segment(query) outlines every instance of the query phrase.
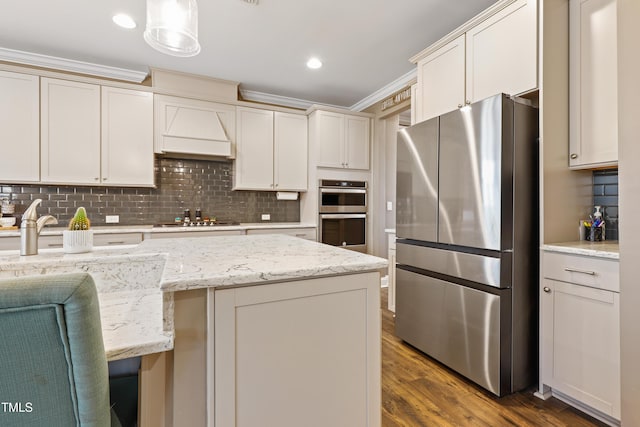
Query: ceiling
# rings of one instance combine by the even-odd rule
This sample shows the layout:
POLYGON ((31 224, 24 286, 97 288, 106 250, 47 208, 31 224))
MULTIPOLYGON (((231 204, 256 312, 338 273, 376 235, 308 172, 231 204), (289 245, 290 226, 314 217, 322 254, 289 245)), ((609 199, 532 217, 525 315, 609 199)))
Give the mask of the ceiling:
POLYGON ((84 0, 22 0, 6 3, 0 16, 0 47, 123 68, 145 71, 150 67, 164 68, 240 82, 241 90, 280 96, 304 101, 352 108, 373 93, 408 74, 415 68, 408 59, 495 2, 496 0, 369 0, 259 0, 256 6, 240 0, 203 0, 199 2, 199 38, 203 50, 198 56, 187 58, 171 57, 155 51, 144 42, 142 35, 145 24, 145 0, 88 1, 84 0), (115 13, 129 13, 139 25, 134 30, 125 30, 113 25, 111 18, 115 13), (319 70, 306 69, 305 63, 310 56, 318 56, 325 65, 319 70))

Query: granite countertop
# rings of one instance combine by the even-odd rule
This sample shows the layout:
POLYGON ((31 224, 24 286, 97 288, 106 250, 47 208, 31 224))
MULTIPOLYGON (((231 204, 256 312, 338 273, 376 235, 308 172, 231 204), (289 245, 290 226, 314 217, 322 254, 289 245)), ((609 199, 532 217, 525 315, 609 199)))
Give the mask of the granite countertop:
POLYGON ((90 273, 95 281, 99 299, 104 344, 108 360, 115 360, 173 349, 173 295, 163 293, 159 286, 167 259, 167 254, 149 253, 127 253, 133 251, 136 246, 131 245, 117 248, 96 248, 91 252, 83 254, 64 254, 61 249, 41 250, 37 256, 20 257, 17 251, 0 251, 0 278, 7 278, 39 274, 52 274, 85 271, 90 273))
MULTIPOLYGON (((241 223, 237 225, 196 226, 190 227, 175 226, 161 227, 150 225, 111 225, 93 226, 94 234, 136 233, 160 233, 183 232, 220 231, 259 229, 308 228, 317 228, 317 224, 294 222, 267 222, 263 223, 241 223)), ((48 236, 62 235, 62 231, 67 227, 57 227, 47 226, 42 230, 41 235, 48 236)), ((20 237, 20 229, 17 230, 4 230, 0 232, 0 237, 20 237)))
POLYGON ((599 242, 581 241, 574 241, 572 242, 566 242, 547 244, 543 245, 542 249, 546 251, 570 254, 589 256, 613 259, 619 259, 619 246, 618 241, 603 241, 599 242))
POLYGON ((83 254, 64 254, 62 249, 43 249, 36 256, 21 257, 16 250, 0 251, 0 278, 37 274, 50 274, 77 271, 87 271, 93 276, 99 295, 104 342, 108 360, 115 360, 173 349, 173 291, 210 287, 258 285, 298 279, 355 273, 386 268, 388 260, 286 235, 269 235, 248 235, 146 240, 139 244, 114 247, 95 247, 91 252, 83 254))
POLYGON ((136 249, 143 252, 168 253, 168 260, 162 280, 162 289, 166 291, 175 291, 210 287, 251 285, 321 276, 355 273, 387 268, 387 260, 369 255, 298 238, 286 235, 275 234, 271 235, 221 236, 207 239, 193 238, 145 240, 136 249))

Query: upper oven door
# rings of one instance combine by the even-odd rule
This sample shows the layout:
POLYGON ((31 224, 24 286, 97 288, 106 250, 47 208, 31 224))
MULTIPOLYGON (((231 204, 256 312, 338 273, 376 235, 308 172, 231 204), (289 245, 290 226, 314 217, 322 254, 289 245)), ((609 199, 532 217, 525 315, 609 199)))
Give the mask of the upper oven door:
POLYGON ((367 190, 363 188, 328 188, 324 187, 320 189, 320 213, 362 213, 367 211, 367 190))

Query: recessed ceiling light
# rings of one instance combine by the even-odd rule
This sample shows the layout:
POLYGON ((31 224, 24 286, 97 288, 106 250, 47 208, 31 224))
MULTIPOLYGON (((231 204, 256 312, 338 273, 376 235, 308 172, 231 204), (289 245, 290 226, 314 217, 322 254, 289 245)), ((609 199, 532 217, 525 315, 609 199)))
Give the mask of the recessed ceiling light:
POLYGON ((115 24, 123 28, 128 29, 133 29, 137 26, 135 22, 129 15, 123 14, 116 14, 118 15, 114 15, 112 19, 115 24))
POLYGON ((312 69, 316 69, 321 68, 323 64, 322 63, 318 58, 313 57, 308 60, 306 64, 308 68, 312 69))

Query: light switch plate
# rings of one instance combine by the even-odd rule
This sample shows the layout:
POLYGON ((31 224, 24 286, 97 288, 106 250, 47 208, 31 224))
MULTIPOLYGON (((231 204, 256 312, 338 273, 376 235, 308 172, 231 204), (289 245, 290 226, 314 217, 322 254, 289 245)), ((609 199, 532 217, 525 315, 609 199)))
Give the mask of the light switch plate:
POLYGON ((392 201, 387 201, 386 204, 386 210, 388 211, 392 211, 393 209, 393 205, 392 201))
POLYGON ((261 220, 266 221, 270 221, 270 214, 261 214, 261 220))

